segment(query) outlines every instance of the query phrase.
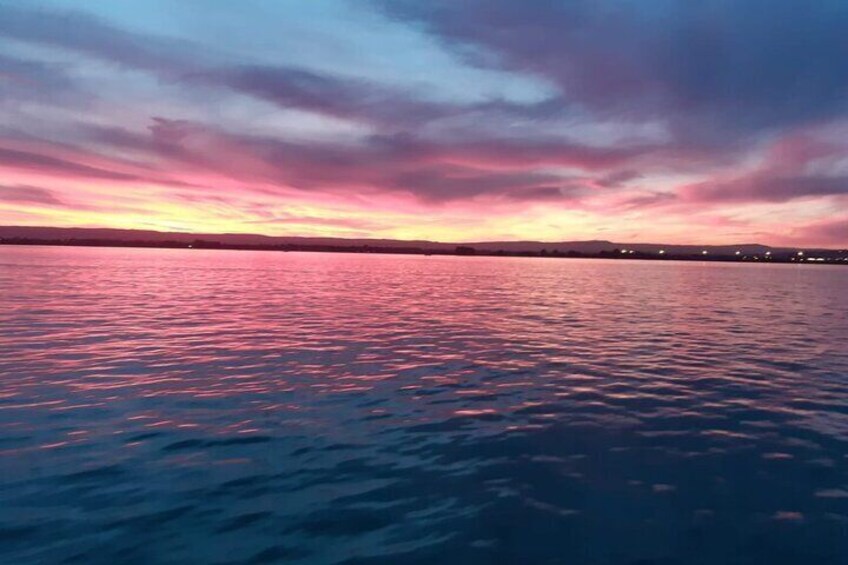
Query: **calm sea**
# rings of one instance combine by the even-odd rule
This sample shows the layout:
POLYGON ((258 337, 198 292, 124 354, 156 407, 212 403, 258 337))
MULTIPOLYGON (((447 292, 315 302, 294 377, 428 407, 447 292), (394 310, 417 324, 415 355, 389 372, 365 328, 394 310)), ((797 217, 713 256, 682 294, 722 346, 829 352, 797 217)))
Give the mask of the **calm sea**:
POLYGON ((848 551, 848 268, 817 266, 168 250, 12 247, 0 247, 0 563, 15 565, 35 563, 130 564, 248 563, 447 564, 845 564, 848 551))

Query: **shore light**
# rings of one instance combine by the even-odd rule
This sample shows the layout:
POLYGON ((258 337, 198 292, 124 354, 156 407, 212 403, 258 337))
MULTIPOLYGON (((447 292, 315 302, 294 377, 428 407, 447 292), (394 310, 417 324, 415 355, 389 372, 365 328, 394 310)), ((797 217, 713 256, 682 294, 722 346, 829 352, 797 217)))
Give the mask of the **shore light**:
POLYGON ((797 254, 799 256, 803 256, 804 254, 804 252, 802 251, 798 251, 797 254))
POLYGON ((665 254, 665 250, 659 250, 659 252, 658 252, 660 255, 665 254))
POLYGON ((703 250, 702 253, 702 255, 707 255, 708 253, 708 251, 707 250, 703 250))
POLYGON ((736 257, 737 256, 741 255, 741 251, 737 250, 735 253, 736 257))

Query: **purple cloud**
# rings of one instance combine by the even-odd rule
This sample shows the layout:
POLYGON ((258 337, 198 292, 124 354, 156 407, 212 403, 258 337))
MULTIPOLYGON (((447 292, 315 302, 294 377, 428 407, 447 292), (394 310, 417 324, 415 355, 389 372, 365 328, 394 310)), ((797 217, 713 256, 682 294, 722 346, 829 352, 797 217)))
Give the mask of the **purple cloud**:
POLYGON ((31 204, 54 206, 60 206, 65 203, 58 197, 54 191, 39 187, 24 185, 0 185, 0 202, 12 203, 31 204))

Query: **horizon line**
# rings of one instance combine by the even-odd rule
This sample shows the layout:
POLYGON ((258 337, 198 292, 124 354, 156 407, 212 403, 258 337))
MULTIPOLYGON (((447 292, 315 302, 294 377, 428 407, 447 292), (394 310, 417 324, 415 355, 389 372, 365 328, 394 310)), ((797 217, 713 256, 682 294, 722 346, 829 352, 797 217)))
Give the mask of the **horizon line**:
MULTIPOLYGON (((451 246, 476 245, 517 244, 550 245, 575 244, 608 244, 622 246, 647 246, 703 248, 756 247, 769 248, 775 250, 790 250, 845 251, 847 247, 831 247, 795 245, 775 245, 756 242, 734 243, 673 243, 667 242, 617 241, 613 239, 571 239, 549 240, 521 239, 510 240, 506 239, 455 241, 446 241, 435 239, 407 239, 369 236, 365 237, 310 235, 274 235, 252 232, 208 232, 186 231, 156 229, 78 226, 10 225, 0 225, 0 230, 60 230, 153 233, 165 236, 198 237, 251 237, 282 240, 332 240, 350 242, 377 241, 381 242, 418 243, 451 246)), ((19 238, 23 236, 12 236, 0 234, 0 241, 4 238, 19 238)))

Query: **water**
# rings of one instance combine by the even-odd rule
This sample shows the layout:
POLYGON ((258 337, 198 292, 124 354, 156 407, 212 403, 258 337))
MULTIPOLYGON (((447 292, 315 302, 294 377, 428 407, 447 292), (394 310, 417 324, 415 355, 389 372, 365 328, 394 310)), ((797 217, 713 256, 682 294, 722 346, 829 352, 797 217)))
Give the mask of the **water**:
POLYGON ((844 563, 848 545, 848 270, 840 267, 170 250, 0 247, 0 563, 443 563, 575 563, 579 564, 844 563))

